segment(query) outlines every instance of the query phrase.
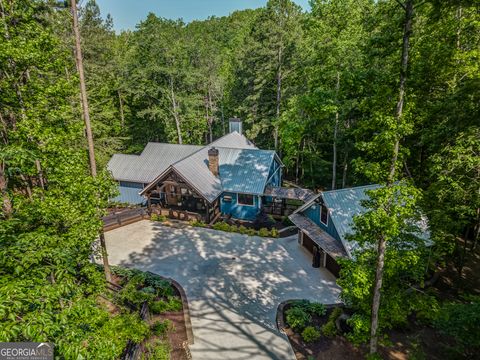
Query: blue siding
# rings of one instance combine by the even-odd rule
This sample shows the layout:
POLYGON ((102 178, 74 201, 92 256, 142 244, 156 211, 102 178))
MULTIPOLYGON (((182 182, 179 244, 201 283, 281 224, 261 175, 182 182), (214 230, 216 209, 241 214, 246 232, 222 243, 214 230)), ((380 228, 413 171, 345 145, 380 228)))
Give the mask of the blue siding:
POLYGON ((269 185, 279 187, 281 186, 282 171, 281 167, 279 163, 275 158, 274 160, 269 171, 268 180, 266 185, 269 185))
POLYGON ((254 220, 260 208, 258 196, 254 195, 254 206, 240 205, 237 202, 237 193, 223 193, 220 198, 220 209, 222 213, 227 214, 231 214, 233 218, 244 220, 254 220), (231 196, 232 200, 231 202, 224 201, 224 196, 231 196))
POLYGON ((323 224, 320 220, 320 213, 321 205, 316 202, 314 202, 310 207, 303 211, 303 214, 311 220, 316 224, 323 230, 333 237, 340 241, 342 241, 341 240, 333 223, 329 214, 328 219, 328 224, 327 226, 323 224))
POLYGON ((132 204, 144 204, 146 201, 144 197, 139 195, 139 193, 143 188, 143 184, 141 183, 126 182, 120 181, 118 188, 120 194, 111 200, 115 202, 127 203, 132 204))

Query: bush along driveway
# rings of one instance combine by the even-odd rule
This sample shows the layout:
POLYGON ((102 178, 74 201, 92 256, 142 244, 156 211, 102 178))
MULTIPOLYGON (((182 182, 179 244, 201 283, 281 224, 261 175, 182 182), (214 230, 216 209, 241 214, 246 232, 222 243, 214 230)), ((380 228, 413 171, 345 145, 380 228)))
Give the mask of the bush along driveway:
POLYGON ((277 306, 284 300, 295 298, 303 298, 325 303, 337 303, 340 289, 336 286, 334 277, 326 270, 312 268, 310 258, 298 245, 295 237, 277 239, 252 236, 193 227, 173 228, 145 220, 105 233, 110 263, 153 272, 174 279, 180 283, 185 290, 189 301, 194 340, 190 348, 193 359, 199 360, 232 359, 295 359, 294 354, 285 335, 278 331, 275 324, 277 306))

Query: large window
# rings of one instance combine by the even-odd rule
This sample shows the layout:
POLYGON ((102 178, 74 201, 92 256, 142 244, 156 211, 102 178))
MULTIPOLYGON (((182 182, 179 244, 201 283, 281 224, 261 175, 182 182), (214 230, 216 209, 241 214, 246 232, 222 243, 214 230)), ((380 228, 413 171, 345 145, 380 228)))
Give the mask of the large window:
POLYGON ((328 210, 326 206, 322 204, 321 206, 320 213, 320 220, 322 224, 327 225, 328 225, 328 210))
POLYGON ((237 199, 237 203, 240 205, 246 205, 253 206, 254 204, 254 197, 253 195, 245 194, 237 194, 238 198, 237 199))

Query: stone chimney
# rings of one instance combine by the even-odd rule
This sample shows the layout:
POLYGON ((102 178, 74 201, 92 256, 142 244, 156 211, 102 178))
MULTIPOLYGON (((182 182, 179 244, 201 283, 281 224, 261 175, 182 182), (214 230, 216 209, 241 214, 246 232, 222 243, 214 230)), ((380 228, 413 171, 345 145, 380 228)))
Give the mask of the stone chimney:
POLYGON ((208 150, 208 159, 209 169, 215 177, 219 175, 219 150, 214 147, 213 147, 208 150))
POLYGON ((230 118, 229 121, 229 132, 231 133, 235 131, 236 131, 240 134, 242 134, 242 120, 239 118, 230 118))

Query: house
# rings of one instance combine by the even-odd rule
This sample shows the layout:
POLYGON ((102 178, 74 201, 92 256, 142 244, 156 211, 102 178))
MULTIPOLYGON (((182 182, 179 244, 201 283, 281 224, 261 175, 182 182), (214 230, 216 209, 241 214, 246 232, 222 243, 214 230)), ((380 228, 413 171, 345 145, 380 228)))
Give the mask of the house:
MULTIPOLYGON (((288 217, 298 228, 298 242, 313 254, 312 265, 316 267, 325 267, 338 278, 340 267, 337 262, 339 258, 352 258, 354 252, 359 246, 356 242, 349 240, 346 235, 353 232, 353 219, 355 215, 359 215, 367 211, 362 205, 362 200, 368 199, 367 191, 379 188, 380 184, 363 186, 322 192, 313 197, 288 217)), ((422 233, 416 235, 425 239, 429 238, 428 226, 425 220, 418 224, 422 233)))
POLYGON ((279 210, 279 215, 289 215, 285 212, 286 206, 275 207, 275 204, 283 204, 290 199, 297 199, 303 202, 314 194, 308 190, 298 189, 294 191, 282 187, 282 163, 275 151, 259 149, 242 134, 242 122, 238 119, 230 119, 229 123, 230 133, 205 146, 201 146, 155 143, 148 143, 140 155, 114 154, 107 166, 118 183, 120 195, 112 201, 136 204, 155 204, 170 211, 182 211, 199 215, 203 221, 210 222, 222 213, 241 220, 253 220, 261 209, 268 207, 272 213, 279 210))

